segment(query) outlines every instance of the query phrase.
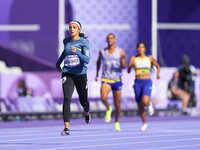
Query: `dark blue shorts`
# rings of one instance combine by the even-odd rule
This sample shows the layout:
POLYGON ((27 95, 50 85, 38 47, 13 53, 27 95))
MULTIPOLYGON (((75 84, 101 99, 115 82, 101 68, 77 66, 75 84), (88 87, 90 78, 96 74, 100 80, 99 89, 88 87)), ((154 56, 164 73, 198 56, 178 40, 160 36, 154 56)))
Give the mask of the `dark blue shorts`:
POLYGON ((115 80, 110 79, 102 78, 102 84, 109 84, 111 87, 113 91, 118 91, 122 90, 122 83, 121 79, 113 79, 115 80))
POLYGON ((135 96, 136 102, 141 102, 142 96, 149 96, 149 97, 151 96, 152 88, 152 80, 150 79, 136 79, 133 87, 135 92, 135 96))

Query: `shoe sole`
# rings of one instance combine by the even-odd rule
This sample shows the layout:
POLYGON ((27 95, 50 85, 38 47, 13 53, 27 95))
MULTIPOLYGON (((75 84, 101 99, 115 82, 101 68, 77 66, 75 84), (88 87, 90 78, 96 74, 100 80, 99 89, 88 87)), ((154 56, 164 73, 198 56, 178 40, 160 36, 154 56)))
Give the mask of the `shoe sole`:
POLYGON ((87 125, 88 124, 92 123, 90 122, 92 121, 87 122, 86 120, 87 125))
POLYGON ((71 134, 66 134, 65 132, 61 132, 61 136, 66 136, 71 134))
POLYGON ((91 122, 91 116, 89 120, 84 119, 86 120, 84 121, 88 124, 92 123, 91 122))
POLYGON ((105 122, 108 123, 111 121, 111 118, 107 120, 105 118, 105 122))
POLYGON ((147 130, 140 130, 140 132, 145 132, 147 130))
POLYGON ((112 120, 108 121, 104 121, 107 123, 108 123, 112 120))

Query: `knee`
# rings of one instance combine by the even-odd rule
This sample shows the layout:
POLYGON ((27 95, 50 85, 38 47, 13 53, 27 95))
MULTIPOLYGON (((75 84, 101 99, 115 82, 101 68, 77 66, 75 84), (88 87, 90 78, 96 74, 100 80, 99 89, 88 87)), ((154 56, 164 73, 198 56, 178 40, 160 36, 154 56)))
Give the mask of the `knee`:
POLYGON ((64 102, 66 103, 70 103, 71 99, 70 97, 66 96, 64 98, 64 102))
POLYGON ((185 92, 182 96, 181 96, 183 100, 187 100, 190 99, 190 94, 185 92))
POLYGON ((149 106, 150 105, 150 101, 148 100, 143 100, 142 102, 144 106, 149 106))
POLYGON ((120 101, 116 101, 118 102, 114 102, 116 108, 120 108, 121 104, 120 101))
POLYGON ((101 97, 102 102, 103 101, 107 101, 107 96, 102 94, 101 97))
POLYGON ((187 95, 187 96, 189 100, 191 96, 188 92, 187 95))

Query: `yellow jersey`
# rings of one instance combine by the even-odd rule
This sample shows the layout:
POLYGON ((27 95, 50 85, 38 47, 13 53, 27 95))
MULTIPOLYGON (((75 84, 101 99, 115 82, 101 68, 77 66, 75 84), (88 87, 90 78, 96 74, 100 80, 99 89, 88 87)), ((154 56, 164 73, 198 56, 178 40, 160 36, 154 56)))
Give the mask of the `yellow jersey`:
POLYGON ((145 55, 145 57, 143 57, 143 58, 138 55, 138 56, 135 57, 135 61, 134 66, 136 73, 136 75, 145 74, 150 74, 151 62, 150 57, 149 59, 149 55, 145 55))

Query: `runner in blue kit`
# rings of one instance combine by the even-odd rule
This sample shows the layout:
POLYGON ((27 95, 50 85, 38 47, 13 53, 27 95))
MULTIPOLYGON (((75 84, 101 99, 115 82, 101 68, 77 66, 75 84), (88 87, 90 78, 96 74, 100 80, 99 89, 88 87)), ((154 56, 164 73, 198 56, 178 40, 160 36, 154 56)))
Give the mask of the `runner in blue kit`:
POLYGON ((61 72, 62 70, 62 85, 64 97, 63 108, 63 116, 65 127, 63 131, 62 130, 61 135, 69 135, 70 133, 69 127, 70 119, 70 108, 71 98, 74 91, 74 85, 76 88, 77 92, 79 96, 79 100, 84 111, 86 124, 91 122, 91 116, 89 112, 88 90, 87 83, 87 69, 86 64, 88 64, 90 59, 89 52, 89 43, 84 34, 80 32, 82 27, 81 26, 80 22, 76 21, 72 21, 69 25, 69 30, 71 37, 63 39, 64 47, 64 49, 61 55, 56 63, 56 67, 57 71, 61 72), (64 59, 64 66, 61 70, 60 64, 61 64, 64 59))
POLYGON ((100 69, 101 64, 102 62, 102 76, 101 83, 102 81, 101 88, 101 99, 107 110, 105 116, 105 122, 110 122, 111 120, 112 107, 109 105, 107 100, 109 92, 112 90, 113 94, 115 110, 115 130, 117 131, 121 131, 119 120, 121 109, 121 96, 122 84, 121 77, 122 73, 122 69, 126 67, 125 52, 122 48, 115 46, 116 40, 116 36, 112 33, 111 33, 107 35, 107 39, 108 47, 105 48, 100 50, 99 55, 97 62, 97 71, 95 79, 97 82, 98 78, 98 73, 100 69))
POLYGON ((160 71, 160 67, 156 60, 150 55, 145 54, 146 50, 146 46, 144 42, 139 42, 137 45, 138 56, 132 56, 129 61, 128 72, 129 74, 131 71, 133 66, 134 68, 136 73, 134 87, 133 86, 135 93, 135 97, 139 110, 140 116, 143 122, 143 124, 140 130, 141 131, 145 131, 148 125, 147 124, 145 114, 145 106, 149 107, 148 108, 149 115, 152 116, 154 112, 154 109, 151 101, 150 100, 151 93, 152 89, 152 82, 150 72, 151 64, 155 65, 157 68, 157 79, 160 79, 160 74, 159 76, 160 71))

